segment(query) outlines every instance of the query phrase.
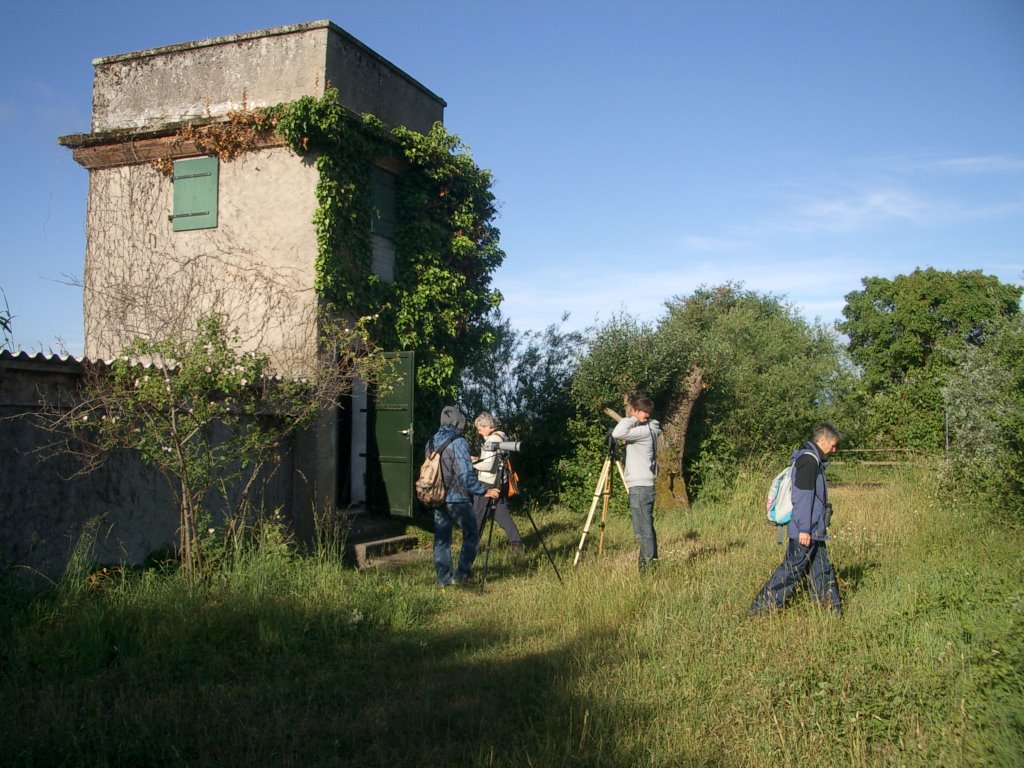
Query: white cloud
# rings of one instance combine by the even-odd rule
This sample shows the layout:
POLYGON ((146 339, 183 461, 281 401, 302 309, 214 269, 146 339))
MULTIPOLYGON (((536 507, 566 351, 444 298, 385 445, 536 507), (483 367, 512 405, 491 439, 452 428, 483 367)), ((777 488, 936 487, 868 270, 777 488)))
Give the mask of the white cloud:
POLYGON ((1016 173, 1024 171, 1024 158, 1004 154, 953 158, 935 161, 925 166, 942 171, 949 171, 958 173, 979 174, 1004 173, 1016 173))
POLYGON ((918 222, 926 218, 934 208, 931 204, 911 193, 892 189, 880 189, 861 193, 845 198, 838 198, 808 202, 798 208, 788 226, 783 226, 793 231, 811 231, 815 230, 838 231, 859 230, 898 220, 918 222))
POLYGON ((959 208, 957 212, 961 218, 978 220, 1012 218, 1019 219, 1024 216, 1024 201, 994 204, 985 206, 983 205, 959 208))

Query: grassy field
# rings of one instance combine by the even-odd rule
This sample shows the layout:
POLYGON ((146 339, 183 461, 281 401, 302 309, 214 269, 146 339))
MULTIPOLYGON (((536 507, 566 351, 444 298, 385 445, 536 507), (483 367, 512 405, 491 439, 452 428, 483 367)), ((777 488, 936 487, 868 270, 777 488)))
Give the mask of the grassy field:
POLYGON ((1024 759, 1024 535, 993 523, 982 511, 954 512, 935 497, 929 469, 833 467, 834 536, 829 552, 840 575, 846 616, 836 620, 800 597, 781 614, 748 620, 745 608, 783 554, 762 520, 761 495, 770 471, 746 473, 729 502, 657 515, 662 564, 654 574, 639 576, 628 517, 616 513, 608 526, 605 553, 598 555, 596 526, 579 567, 570 566, 587 509, 534 512, 566 582, 561 585, 529 534, 532 558, 513 562, 499 530, 486 588, 436 590, 429 558, 401 569, 355 573, 324 557, 295 558, 274 541, 212 585, 192 589, 156 571, 88 578, 87 570, 69 576, 55 593, 33 598, 8 590, 0 607, 0 766, 901 766, 1022 765, 1024 759))

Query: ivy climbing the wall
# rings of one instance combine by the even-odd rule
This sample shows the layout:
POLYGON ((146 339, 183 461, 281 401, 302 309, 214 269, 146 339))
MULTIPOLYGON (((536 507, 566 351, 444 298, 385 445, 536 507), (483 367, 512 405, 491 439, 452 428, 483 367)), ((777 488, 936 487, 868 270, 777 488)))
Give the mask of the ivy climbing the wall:
POLYGON ((496 212, 491 173, 478 167, 461 141, 437 122, 426 135, 401 127, 390 130, 373 115, 354 116, 341 106, 336 89, 329 89, 321 98, 307 97, 261 111, 260 116, 297 154, 314 156, 319 178, 316 192, 319 205, 314 218, 317 234, 316 289, 323 300, 336 311, 377 316, 372 328, 376 342, 387 348, 417 351, 417 385, 445 398, 455 396, 457 372, 487 340, 483 317, 502 300, 499 292, 491 287, 491 276, 504 257, 493 221, 496 212), (370 174, 373 163, 398 159, 404 170, 397 177, 397 216, 395 280, 382 282, 372 271, 373 246, 369 223, 374 212, 370 174))

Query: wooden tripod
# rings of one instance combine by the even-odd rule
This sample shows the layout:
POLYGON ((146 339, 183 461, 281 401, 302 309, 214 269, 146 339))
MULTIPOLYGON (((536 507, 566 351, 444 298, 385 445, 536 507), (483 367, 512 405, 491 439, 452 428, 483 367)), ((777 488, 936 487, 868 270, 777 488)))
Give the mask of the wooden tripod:
POLYGON ((607 522, 608 510, 612 484, 611 475, 611 468, 613 461, 625 489, 626 486, 622 464, 615 456, 615 445, 609 435, 609 453, 603 464, 595 490, 592 503, 588 513, 573 564, 575 566, 579 563, 585 543, 591 527, 599 499, 602 500, 602 510, 600 522, 599 554, 603 553, 603 546, 605 529, 607 522))

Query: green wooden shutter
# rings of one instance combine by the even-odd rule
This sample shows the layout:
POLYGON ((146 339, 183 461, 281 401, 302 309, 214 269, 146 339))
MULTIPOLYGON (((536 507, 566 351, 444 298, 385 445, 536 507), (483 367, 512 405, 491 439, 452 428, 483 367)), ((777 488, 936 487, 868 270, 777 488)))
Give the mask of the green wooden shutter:
POLYGON ((174 161, 173 188, 173 212, 170 218, 175 231, 182 231, 216 227, 218 222, 218 173, 219 165, 217 157, 205 157, 174 161))

